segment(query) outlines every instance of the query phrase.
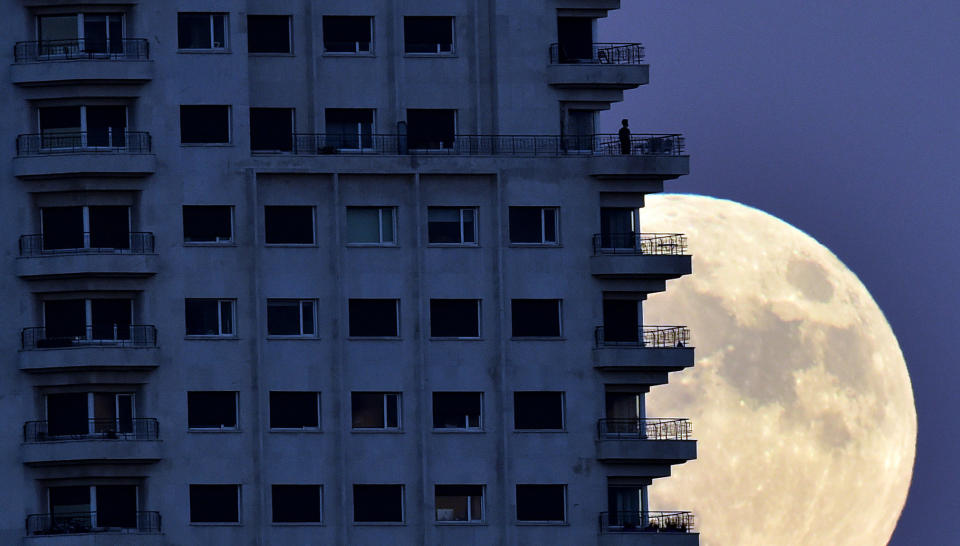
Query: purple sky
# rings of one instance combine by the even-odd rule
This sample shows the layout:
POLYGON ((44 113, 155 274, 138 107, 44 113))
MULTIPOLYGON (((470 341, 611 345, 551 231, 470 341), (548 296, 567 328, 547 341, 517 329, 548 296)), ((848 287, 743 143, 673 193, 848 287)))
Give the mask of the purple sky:
POLYGON ((769 212, 802 229, 827 246, 862 279, 890 321, 908 363, 917 405, 919 428, 916 465, 909 496, 891 545, 960 544, 960 398, 954 340, 960 336, 960 254, 958 250, 960 195, 960 2, 923 0, 858 3, 829 0, 622 0, 622 8, 600 23, 600 41, 645 43, 652 84, 627 93, 627 99, 602 118, 602 130, 614 133, 621 117, 629 117, 634 132, 683 132, 687 138, 692 174, 668 185, 669 191, 697 193, 736 200, 769 212))

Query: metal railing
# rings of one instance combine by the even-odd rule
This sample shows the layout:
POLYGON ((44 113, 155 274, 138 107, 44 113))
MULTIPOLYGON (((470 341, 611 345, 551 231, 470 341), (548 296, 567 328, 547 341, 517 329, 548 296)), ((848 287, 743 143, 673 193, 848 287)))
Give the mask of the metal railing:
POLYGON ((161 517, 158 511, 140 511, 130 510, 129 512, 113 513, 79 512, 48 514, 33 514, 26 517, 26 531, 28 536, 41 535, 84 534, 106 532, 130 532, 156 534, 161 532, 161 517))
POLYGON ((112 234, 107 234, 103 237, 106 241, 100 240, 96 237, 92 237, 90 232, 74 234, 53 236, 49 234, 39 234, 21 235, 19 242, 19 251, 21 257, 80 254, 153 254, 155 249, 155 239, 153 233, 147 232, 128 232, 127 241, 120 241, 112 234))
POLYGON ((16 63, 48 61, 90 59, 97 60, 149 60, 149 43, 147 39, 131 38, 102 40, 82 39, 73 39, 17 42, 14 46, 14 57, 16 63))
POLYGON ((26 156, 69 153, 122 153, 133 154, 150 153, 152 148, 151 137, 148 132, 118 131, 108 129, 103 131, 71 132, 49 132, 17 135, 16 150, 18 156, 26 156))
POLYGON ((692 435, 692 425, 688 418, 610 418, 598 420, 598 439, 618 439, 665 440, 690 440, 692 435))
POLYGON ((71 348, 95 346, 114 347, 155 347, 157 343, 157 331, 155 325, 126 325, 108 324, 82 327, 77 332, 49 332, 46 327, 32 327, 24 328, 21 333, 22 349, 27 350, 38 349, 71 348))
POLYGON ((39 421, 29 421, 24 424, 24 443, 36 443, 71 440, 157 440, 159 436, 159 425, 156 418, 116 418, 114 419, 86 419, 86 428, 80 423, 39 421))
POLYGON ((630 136, 629 145, 624 145, 617 134, 569 135, 438 135, 434 137, 414 136, 399 134, 348 134, 326 133, 314 134, 298 133, 292 135, 291 153, 309 155, 348 154, 377 155, 432 155, 573 157, 596 156, 682 156, 686 146, 683 136, 678 134, 634 134, 630 136))
POLYGON ((601 233, 593 235, 593 247, 595 255, 608 254, 653 255, 687 255, 687 235, 672 233, 633 233, 601 233))
POLYGON ((595 330, 595 342, 597 347, 622 346, 649 348, 685 348, 692 347, 690 340, 690 329, 685 326, 645 326, 633 328, 607 328, 598 325, 595 330))
POLYGON ((601 64, 642 65, 646 54, 644 47, 641 43, 592 43, 589 53, 585 47, 569 47, 562 44, 554 43, 550 45, 550 64, 601 64))
POLYGON ((601 534, 608 533, 634 532, 643 533, 688 533, 695 532, 695 524, 694 515, 688 511, 641 511, 623 511, 601 512, 599 520, 601 534))

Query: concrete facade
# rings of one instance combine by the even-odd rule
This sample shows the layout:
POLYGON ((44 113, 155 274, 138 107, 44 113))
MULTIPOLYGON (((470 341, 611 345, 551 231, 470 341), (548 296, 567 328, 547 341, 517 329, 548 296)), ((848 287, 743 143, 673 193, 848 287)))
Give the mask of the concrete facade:
POLYGON ((643 198, 690 169, 678 135, 634 136, 629 154, 621 154, 618 138, 572 127, 587 112, 599 112, 650 78, 644 62, 609 63, 607 55, 631 45, 608 45, 577 61, 551 59, 551 44, 558 42, 558 17, 599 18, 620 7, 616 0, 325 0, 85 1, 7 0, 0 33, 12 42, 0 49, 5 104, 0 140, 11 145, 0 159, 4 275, 0 275, 0 346, 8 364, 0 368, 0 410, 9 424, 0 442, 0 479, 5 484, 0 534, 2 544, 698 544, 698 533, 649 527, 659 516, 637 512, 638 522, 611 524, 608 485, 619 481, 643 491, 697 452, 687 428, 644 422, 643 393, 694 362, 690 339, 683 329, 641 328, 637 336, 612 341, 603 300, 637 301, 638 325, 642 301, 692 269, 681 237, 641 239, 643 198), (55 249, 29 245, 45 228, 41 208, 129 207, 129 232, 152 234, 149 247, 55 249), (149 51, 136 57, 52 52, 22 55, 13 42, 39 42, 40 17, 80 14, 89 20, 120 13, 124 39, 146 40, 149 51), (145 434, 94 431, 71 438, 51 433, 50 396, 82 393, 132 395, 133 416, 153 423, 145 434), (119 525, 61 524, 51 489, 136 485, 136 511, 159 514, 156 522, 119 525), (125 105, 125 130, 150 136, 99 147, 80 137, 69 149, 50 144, 40 110, 47 108, 125 105), (375 142, 363 154, 320 148, 328 108, 372 108, 375 142), (410 152, 404 136, 408 109, 456 109, 456 141, 432 152, 410 152), (293 108, 294 151, 251 151, 250 108, 293 108), (228 105, 229 137, 227 143, 181 144, 180 105, 228 105), (479 335, 464 339, 431 336, 431 299, 479 299, 479 335), (319 426, 294 431, 270 428, 271 391, 319 392, 319 426), (514 392, 562 391, 563 426, 556 430, 516 430, 514 392), (432 55, 404 53, 404 16, 453 17, 453 51, 432 55), (482 392, 482 425, 464 430, 434 429, 432 392, 482 392), (398 299, 398 336, 350 336, 349 299, 398 299), (273 522, 273 484, 320 485, 321 521, 294 523, 273 522), (191 522, 190 485, 237 484, 239 522, 191 522), (402 484, 402 517, 400 522, 356 522, 354 484, 402 484), (188 426, 188 391, 236 391, 236 426, 214 430, 188 426), (324 17, 340 15, 372 17, 372 46, 360 55, 324 52, 324 17), (232 206, 232 237, 209 244, 184 242, 183 205, 232 206), (560 335, 513 337, 512 301, 516 299, 560 299, 560 335), (265 206, 312 206, 312 244, 267 244, 265 206), (399 426, 377 431, 352 427, 351 392, 400 393, 399 426), (463 207, 475 210, 476 244, 431 244, 427 207, 463 207), (349 243, 347 207, 392 208, 395 240, 382 246, 349 243), (230 335, 185 335, 186 299, 224 299, 234 303, 230 335), (518 521, 517 484, 564 485, 562 521, 518 521), (477 521, 438 521, 434 492, 437 485, 482 485, 482 517, 477 521), (181 11, 225 15, 225 47, 178 49, 178 18, 181 11), (312 301, 313 336, 268 336, 268 298, 312 301), (555 208, 557 236, 543 245, 511 241, 510 206, 555 208), (291 52, 249 53, 248 14, 289 16, 291 52), (86 301, 87 332, 69 340, 52 339, 49 301, 86 301), (615 437, 601 431, 607 392, 640 393, 639 418, 615 437), (641 210, 633 226, 638 243, 597 244, 602 207, 641 210), (130 334, 95 334, 90 301, 130 299, 130 334))

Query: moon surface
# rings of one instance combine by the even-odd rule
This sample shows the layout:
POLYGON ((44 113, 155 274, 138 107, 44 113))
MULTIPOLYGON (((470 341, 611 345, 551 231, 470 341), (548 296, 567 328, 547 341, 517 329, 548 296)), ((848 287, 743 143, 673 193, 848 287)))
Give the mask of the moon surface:
POLYGON ((656 480, 649 490, 651 510, 693 510, 703 546, 736 545, 880 545, 888 543, 903 507, 911 479, 917 434, 916 412, 907 366, 888 322, 862 283, 834 254, 805 233, 768 214, 738 203, 696 195, 651 195, 640 213, 643 232, 686 232, 695 273, 668 283, 666 292, 652 295, 644 305, 644 324, 689 324, 696 349, 696 367, 671 375, 669 385, 654 387, 647 397, 647 416, 691 417, 698 446, 698 459, 673 468, 673 476, 656 480))

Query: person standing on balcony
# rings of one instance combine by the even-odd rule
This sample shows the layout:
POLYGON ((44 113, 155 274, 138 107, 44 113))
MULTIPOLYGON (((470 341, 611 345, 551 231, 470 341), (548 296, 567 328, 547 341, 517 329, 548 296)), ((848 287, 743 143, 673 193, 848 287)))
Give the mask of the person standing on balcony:
POLYGON ((622 119, 622 127, 620 128, 618 133, 620 146, 620 151, 622 155, 631 155, 631 132, 628 126, 628 119, 622 119))

